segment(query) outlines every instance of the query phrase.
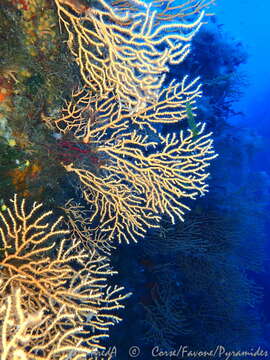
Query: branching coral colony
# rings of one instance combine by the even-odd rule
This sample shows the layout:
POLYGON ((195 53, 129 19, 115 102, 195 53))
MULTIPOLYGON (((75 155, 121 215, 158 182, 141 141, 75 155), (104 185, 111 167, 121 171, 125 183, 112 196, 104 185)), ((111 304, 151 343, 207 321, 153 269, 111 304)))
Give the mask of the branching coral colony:
POLYGON ((73 231, 59 229, 62 217, 52 221, 52 211, 44 212, 42 205, 35 203, 31 206, 27 206, 25 200, 19 202, 16 196, 11 200, 12 206, 7 209, 5 216, 0 212, 1 255, 0 264, 1 268, 0 283, 0 319, 2 324, 0 328, 0 348, 1 360, 10 359, 83 359, 99 350, 105 349, 100 343, 101 339, 108 336, 109 327, 121 320, 114 312, 124 306, 120 303, 130 294, 122 294, 122 287, 111 287, 107 285, 107 278, 115 273, 110 267, 107 258, 98 254, 95 250, 85 250, 73 231))
POLYGON ((91 164, 91 157, 63 163, 66 170, 77 175, 84 198, 90 205, 89 210, 83 210, 79 204, 69 200, 65 209, 69 230, 63 230, 61 217, 56 219, 51 211, 44 212, 41 204, 26 204, 25 200, 18 201, 16 194, 5 211, 0 213, 0 348, 1 360, 18 359, 38 360, 51 359, 97 359, 96 351, 104 349, 101 339, 108 336, 109 327, 121 319, 114 312, 123 307, 122 302, 130 294, 122 294, 122 287, 110 287, 106 280, 114 273, 107 260, 115 240, 128 242, 144 235, 148 228, 157 226, 163 214, 169 215, 173 223, 177 217, 183 220, 184 212, 190 208, 184 201, 204 194, 207 190, 206 180, 209 174, 205 170, 216 155, 212 147, 211 134, 205 132, 205 125, 198 122, 190 130, 187 126, 190 115, 194 119, 196 107, 195 101, 201 94, 199 79, 191 80, 186 76, 178 84, 176 80, 166 85, 165 74, 169 69, 168 64, 179 64, 190 51, 190 42, 202 24, 205 9, 212 1, 201 1, 189 0, 180 6, 169 0, 146 5, 139 0, 133 2, 117 0, 111 5, 102 0, 94 1, 92 8, 82 5, 78 0, 55 0, 61 24, 68 32, 68 45, 79 67, 83 83, 81 87, 74 91, 58 119, 50 117, 44 118, 48 126, 70 136, 98 160, 91 164), (175 123, 183 124, 178 133, 170 133, 162 128, 175 123))
POLYGON ((111 5, 102 0, 93 3, 93 7, 83 8, 73 1, 55 0, 61 24, 68 32, 68 46, 79 66, 84 86, 73 91, 71 99, 66 105, 58 119, 46 118, 47 125, 58 130, 64 134, 71 134, 79 141, 89 146, 100 161, 95 169, 87 162, 64 164, 66 170, 78 175, 85 200, 90 204, 92 214, 90 219, 96 237, 98 231, 106 235, 108 239, 128 242, 144 235, 148 228, 157 227, 162 214, 169 214, 173 223, 176 217, 183 219, 184 212, 190 209, 185 201, 204 194, 207 190, 206 180, 209 174, 205 171, 210 161, 217 156, 212 147, 211 133, 206 133, 204 124, 197 123, 193 129, 189 129, 185 125, 179 133, 160 133, 165 124, 186 123, 191 114, 195 116, 196 100, 201 94, 199 79, 190 80, 186 75, 179 84, 176 80, 165 86, 165 75, 169 70, 168 64, 180 64, 190 51, 191 40, 201 26, 205 14, 204 9, 212 2, 198 1, 188 1, 180 6, 169 1, 146 4, 140 1, 126 2, 117 1, 111 5))

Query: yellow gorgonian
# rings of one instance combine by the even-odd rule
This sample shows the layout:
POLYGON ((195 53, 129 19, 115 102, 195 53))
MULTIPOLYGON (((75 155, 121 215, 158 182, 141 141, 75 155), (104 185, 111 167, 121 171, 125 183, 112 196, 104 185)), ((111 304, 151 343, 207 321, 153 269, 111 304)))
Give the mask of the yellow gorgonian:
POLYGON ((15 307, 19 318, 25 325, 20 335, 27 339, 26 343, 19 342, 19 348, 27 354, 27 359, 64 359, 63 354, 85 355, 92 354, 99 349, 104 349, 101 338, 108 337, 109 327, 121 320, 114 312, 123 306, 121 301, 129 295, 121 293, 123 288, 117 286, 111 287, 107 284, 107 278, 114 274, 105 256, 100 256, 95 250, 87 252, 75 237, 69 235, 69 230, 61 229, 62 217, 56 218, 51 211, 44 211, 42 203, 27 204, 25 200, 18 201, 16 194, 5 212, 0 212, 0 242, 1 254, 0 299, 5 307, 0 316, 1 328, 4 333, 1 350, 6 355, 5 348, 13 351, 15 347, 7 347, 7 343, 4 339, 11 337, 16 330, 8 328, 12 321, 5 322, 6 317, 12 316, 11 307, 15 307), (40 320, 35 326, 30 328, 27 324, 27 320, 32 313, 40 320), (4 300, 10 296, 15 296, 14 300, 4 300))

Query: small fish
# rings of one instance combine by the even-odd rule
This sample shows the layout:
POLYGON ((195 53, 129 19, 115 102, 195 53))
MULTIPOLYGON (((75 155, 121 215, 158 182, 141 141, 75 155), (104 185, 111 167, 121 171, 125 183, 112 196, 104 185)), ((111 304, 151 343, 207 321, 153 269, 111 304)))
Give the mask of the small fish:
POLYGON ((195 123, 195 118, 192 111, 192 106, 190 102, 187 102, 186 107, 186 111, 188 124, 190 129, 192 132, 194 137, 198 136, 199 132, 197 128, 196 121, 195 123))
POLYGON ((1 207, 1 211, 6 211, 7 210, 7 206, 4 204, 2 204, 1 207))

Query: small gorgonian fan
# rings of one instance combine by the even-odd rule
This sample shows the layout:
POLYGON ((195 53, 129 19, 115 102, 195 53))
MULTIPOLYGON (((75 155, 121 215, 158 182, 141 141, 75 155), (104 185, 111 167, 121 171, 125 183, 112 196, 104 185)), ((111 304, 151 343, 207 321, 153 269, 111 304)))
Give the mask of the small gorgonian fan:
POLYGON ((19 351, 25 355, 25 359, 57 359, 76 358, 88 354, 92 354, 99 349, 105 349, 100 340, 108 335, 109 327, 121 320, 114 312, 118 309, 123 308, 121 301, 130 294, 121 294, 123 288, 117 286, 111 287, 107 285, 107 278, 115 273, 111 268, 106 257, 100 255, 95 251, 86 251, 75 237, 69 235, 69 231, 59 229, 63 217, 55 218, 51 211, 45 212, 41 203, 27 204, 24 198, 20 203, 15 195, 5 213, 0 212, 0 237, 1 257, 0 264, 1 268, 0 283, 0 319, 1 323, 0 332, 2 336, 0 342, 1 359, 9 359, 19 351), (16 331, 17 317, 21 325, 21 331, 16 331), (12 337, 16 340, 11 341, 12 337))

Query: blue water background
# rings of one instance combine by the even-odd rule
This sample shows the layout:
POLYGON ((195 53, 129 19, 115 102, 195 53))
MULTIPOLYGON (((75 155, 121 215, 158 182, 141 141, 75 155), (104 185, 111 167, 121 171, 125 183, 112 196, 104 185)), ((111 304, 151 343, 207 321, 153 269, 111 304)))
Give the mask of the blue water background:
POLYGON ((228 0, 218 2, 215 11, 218 22, 223 25, 225 31, 229 33, 243 44, 249 56, 247 63, 242 65, 242 69, 247 75, 249 84, 246 88, 242 98, 234 106, 237 111, 243 112, 243 116, 234 117, 229 120, 233 123, 243 127, 247 127, 255 129, 262 138, 263 145, 260 153, 256 158, 257 162, 253 165, 258 169, 264 170, 269 173, 270 167, 269 145, 270 143, 270 108, 269 104, 270 92, 270 71, 269 67, 270 61, 270 33, 269 28, 270 22, 269 18, 270 2, 265 0, 255 2, 251 0, 228 0))
MULTIPOLYGON (((241 129, 248 128, 252 130, 258 140, 258 149, 248 171, 260 173, 263 177, 269 179, 266 182, 267 189, 261 189, 264 192, 265 208, 269 214, 270 206, 269 200, 270 190, 270 104, 270 32, 269 28, 270 24, 269 16, 270 8, 270 1, 266 0, 257 1, 249 0, 227 0, 225 1, 218 1, 214 11, 215 11, 218 23, 221 24, 224 31, 232 36, 236 40, 242 43, 248 54, 248 61, 241 65, 241 70, 246 74, 248 84, 245 88, 242 96, 234 106, 235 111, 243 115, 229 117, 228 121, 241 129)), ((266 318, 266 323, 270 324, 270 265, 268 259, 265 264, 265 273, 260 275, 257 280, 259 284, 264 287, 264 297, 261 310, 266 318)), ((268 239, 265 248, 269 259, 270 251, 270 224, 266 221, 266 239, 268 239)), ((265 328, 265 337, 270 339, 270 329, 269 326, 265 328)))

